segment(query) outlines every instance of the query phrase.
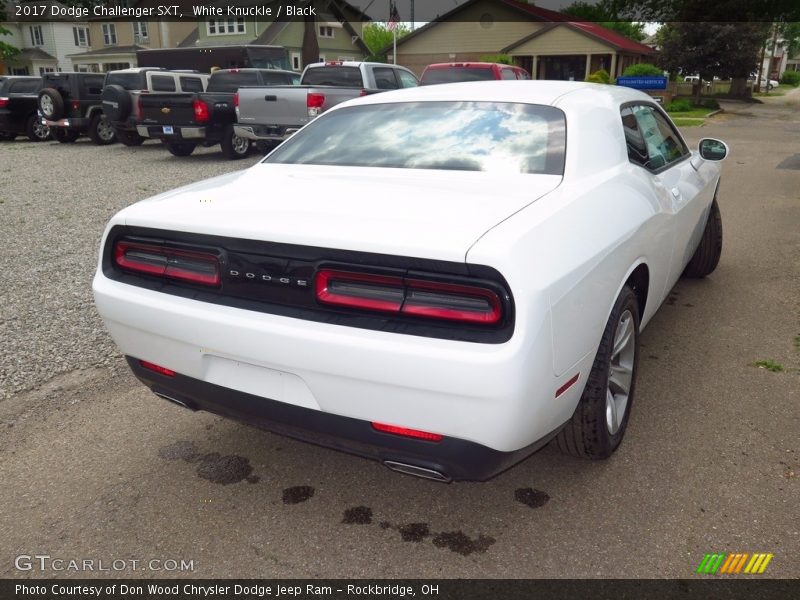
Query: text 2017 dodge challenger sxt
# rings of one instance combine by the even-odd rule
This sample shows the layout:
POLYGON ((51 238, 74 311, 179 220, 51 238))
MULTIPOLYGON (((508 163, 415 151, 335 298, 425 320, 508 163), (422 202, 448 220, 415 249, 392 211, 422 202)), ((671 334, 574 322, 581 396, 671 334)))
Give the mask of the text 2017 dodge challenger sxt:
POLYGON ((716 199, 721 160, 728 151, 725 143, 707 138, 692 152, 664 112, 645 94, 622 88, 580 83, 522 81, 455 84, 389 92, 345 103, 320 116, 253 168, 190 185, 135 204, 114 215, 104 234, 94 290, 98 310, 136 375, 158 395, 190 408, 222 414, 290 436, 377 459, 400 471, 441 480, 487 479, 554 439, 564 451, 592 458, 608 458, 624 436, 633 398, 641 332, 680 275, 703 276, 715 269, 721 252, 721 221, 716 199))

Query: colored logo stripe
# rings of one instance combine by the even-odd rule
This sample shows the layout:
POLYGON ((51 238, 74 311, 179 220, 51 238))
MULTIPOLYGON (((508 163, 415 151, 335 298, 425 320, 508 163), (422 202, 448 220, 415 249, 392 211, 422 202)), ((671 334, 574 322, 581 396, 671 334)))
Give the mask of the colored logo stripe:
POLYGON ((769 553, 757 553, 753 554, 745 553, 706 553, 696 571, 699 574, 737 574, 741 573, 750 574, 763 574, 774 555, 769 553))

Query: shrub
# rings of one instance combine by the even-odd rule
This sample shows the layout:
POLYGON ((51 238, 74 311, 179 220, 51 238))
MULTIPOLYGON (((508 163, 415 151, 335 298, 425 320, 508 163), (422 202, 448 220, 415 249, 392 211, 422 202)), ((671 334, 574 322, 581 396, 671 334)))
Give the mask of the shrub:
POLYGON ((664 108, 667 112, 671 113, 688 112, 692 110, 692 106, 690 101, 687 99, 680 98, 682 99, 676 99, 664 106, 664 108))
POLYGON ((664 72, 663 69, 659 68, 654 65, 646 63, 641 63, 632 65, 625 69, 622 76, 663 76, 664 72))
POLYGON ((796 87, 800 86, 800 71, 786 71, 781 78, 780 83, 790 85, 796 87))
POLYGON ((603 69, 601 69, 589 75, 586 80, 588 82, 607 84, 611 84, 611 78, 608 72, 603 69))
POLYGON ((480 62, 495 63, 511 65, 514 65, 513 59, 510 55, 504 54, 499 54, 495 55, 484 55, 479 58, 480 62))

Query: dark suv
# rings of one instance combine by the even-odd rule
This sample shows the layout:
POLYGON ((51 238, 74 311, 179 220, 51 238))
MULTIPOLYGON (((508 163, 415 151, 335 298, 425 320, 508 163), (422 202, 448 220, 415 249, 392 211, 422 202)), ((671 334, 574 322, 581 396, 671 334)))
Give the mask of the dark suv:
POLYGON ((41 87, 41 77, 10 76, 0 78, 0 140, 12 140, 19 135, 27 135, 31 141, 42 141, 48 139, 50 135, 49 129, 43 124, 37 114, 37 93, 41 87))
POLYGON ((42 88, 38 94, 39 110, 56 140, 63 143, 73 142, 82 134, 87 134, 95 144, 102 145, 109 144, 116 141, 114 129, 104 116, 102 109, 101 96, 105 75, 96 73, 61 72, 59 73, 47 73, 42 76, 42 88))

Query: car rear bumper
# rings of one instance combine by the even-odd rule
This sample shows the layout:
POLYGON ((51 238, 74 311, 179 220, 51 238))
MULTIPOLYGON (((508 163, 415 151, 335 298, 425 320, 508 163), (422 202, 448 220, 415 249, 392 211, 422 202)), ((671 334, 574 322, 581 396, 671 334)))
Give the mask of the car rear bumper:
POLYGON ((42 119, 43 124, 51 128, 61 128, 77 130, 81 130, 87 128, 89 125, 90 119, 86 118, 66 118, 53 121, 43 118, 42 119))
POLYGON ((167 376, 143 367, 137 359, 127 356, 127 360, 136 377, 157 395, 192 410, 200 410, 231 418, 262 429, 321 446, 381 461, 402 472, 404 466, 411 466, 413 474, 441 481, 462 480, 484 481, 502 472, 541 448, 555 436, 558 430, 517 451, 503 452, 472 442, 447 436, 437 442, 413 439, 378 431, 368 421, 323 412, 241 392, 179 374, 167 376))
POLYGON ((255 125, 234 125, 234 132, 237 136, 256 141, 283 141, 299 130, 300 126, 277 126, 255 125))
POLYGON ((206 127, 188 126, 173 126, 137 125, 136 130, 143 137, 161 139, 172 142, 178 142, 182 140, 186 140, 197 141, 206 139, 208 132, 206 127), (169 133, 170 126, 172 133, 169 133))

